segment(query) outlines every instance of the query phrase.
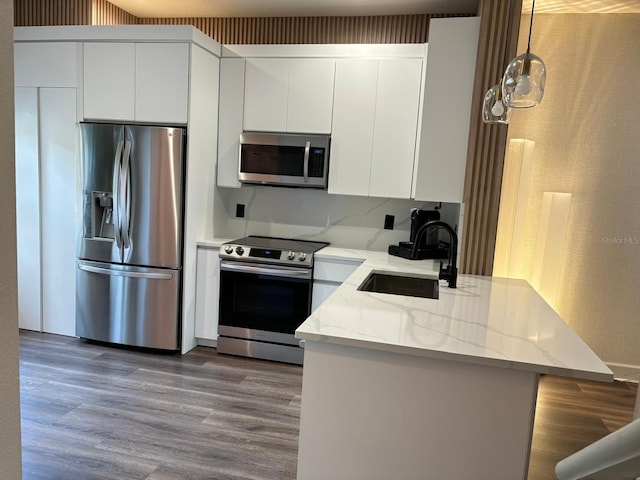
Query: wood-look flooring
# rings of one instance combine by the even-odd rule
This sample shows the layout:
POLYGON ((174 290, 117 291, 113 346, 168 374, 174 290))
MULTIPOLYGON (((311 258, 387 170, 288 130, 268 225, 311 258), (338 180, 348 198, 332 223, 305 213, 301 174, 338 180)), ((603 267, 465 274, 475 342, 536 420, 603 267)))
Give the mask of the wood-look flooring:
MULTIPOLYGON (((112 479, 122 480, 227 479, 285 480, 295 478, 302 374, 302 367, 277 363, 218 355, 214 349, 199 347, 184 356, 153 353, 97 345, 73 338, 23 331, 20 336, 21 407, 24 480, 41 479, 85 480, 112 479)), ((541 379, 534 431, 529 480, 555 479, 554 468, 557 461, 629 422, 633 413, 636 385, 619 382, 611 384, 569 380, 546 376, 541 379)))

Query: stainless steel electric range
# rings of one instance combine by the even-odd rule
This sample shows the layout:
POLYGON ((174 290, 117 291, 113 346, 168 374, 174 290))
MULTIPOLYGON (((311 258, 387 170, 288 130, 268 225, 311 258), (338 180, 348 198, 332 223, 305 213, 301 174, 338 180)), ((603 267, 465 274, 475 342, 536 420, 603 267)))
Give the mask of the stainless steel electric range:
POLYGON ((330 243, 258 236, 249 236, 223 244, 220 250, 220 284, 219 321, 217 351, 221 353, 299 364, 303 364, 303 351, 294 336, 295 329, 311 314, 314 253, 330 243))

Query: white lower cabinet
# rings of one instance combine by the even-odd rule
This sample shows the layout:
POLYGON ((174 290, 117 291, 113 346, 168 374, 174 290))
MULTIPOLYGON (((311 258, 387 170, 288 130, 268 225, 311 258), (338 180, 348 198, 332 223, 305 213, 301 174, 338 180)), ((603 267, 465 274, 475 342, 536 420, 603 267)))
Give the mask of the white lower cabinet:
POLYGON ((356 259, 316 258, 314 262, 314 267, 312 301, 312 311, 315 311, 357 268, 362 264, 363 260, 356 259))
POLYGON ((15 91, 16 145, 16 211, 18 251, 18 291, 19 327, 27 329, 65 335, 75 335, 75 246, 76 194, 78 190, 76 179, 76 88, 43 88, 17 87, 15 91))
MULTIPOLYGON (((197 252, 196 271, 196 288, 195 329, 195 337, 200 340, 216 342, 218 334, 219 278, 220 267, 219 254, 219 247, 198 247, 197 252)), ((206 341, 201 343, 209 345, 206 341)))

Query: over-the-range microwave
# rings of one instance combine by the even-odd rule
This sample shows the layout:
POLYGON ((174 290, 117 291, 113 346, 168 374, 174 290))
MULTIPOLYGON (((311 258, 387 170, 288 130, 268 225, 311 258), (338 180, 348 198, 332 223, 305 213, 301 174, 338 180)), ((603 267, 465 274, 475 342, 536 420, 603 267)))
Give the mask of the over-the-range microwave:
POLYGON ((243 183, 296 187, 305 187, 326 189, 328 184, 329 151, 330 135, 283 134, 277 133, 245 132, 240 135, 239 181, 243 183))

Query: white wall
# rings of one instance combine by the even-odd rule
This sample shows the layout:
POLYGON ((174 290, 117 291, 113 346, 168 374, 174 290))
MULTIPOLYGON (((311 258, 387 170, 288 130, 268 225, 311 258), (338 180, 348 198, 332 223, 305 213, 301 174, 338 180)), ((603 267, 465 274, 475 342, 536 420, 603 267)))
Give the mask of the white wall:
MULTIPOLYGON (((238 238, 249 234, 283 237, 290 237, 308 240, 328 241, 334 246, 349 248, 386 251, 389 245, 409 240, 411 208, 433 209, 437 204, 430 202, 353 196, 331 195, 322 190, 260 186, 244 186, 240 189, 218 188, 215 206, 215 236, 221 238, 238 238), (394 230, 384 230, 385 215, 395 215, 394 230), (245 204, 245 218, 236 218, 236 204, 245 204)), ((442 204, 441 219, 455 227, 458 221, 459 204, 442 204)))
POLYGON ((2 247, 0 253, 0 340, 0 475, 3 479, 16 480, 21 479, 20 405, 19 407, 17 293, 15 215, 14 137, 13 92, 13 0, 0 0, 0 79, 0 152, 0 201, 0 243, 2 247))
MULTIPOLYGON (((640 14, 543 14, 535 16, 531 51, 544 59, 548 70, 546 90, 541 104, 534 108, 515 112, 509 130, 509 137, 535 140, 535 150, 527 218, 527 249, 526 267, 531 270, 543 192, 564 192, 572 195, 556 310, 602 359, 613 367, 617 364, 634 365, 640 372, 640 320, 640 286, 638 282, 640 267, 640 137, 640 96, 638 92, 640 37, 640 14)), ((521 34, 519 52, 525 51, 529 17, 524 16, 522 24, 527 26, 521 34)))

